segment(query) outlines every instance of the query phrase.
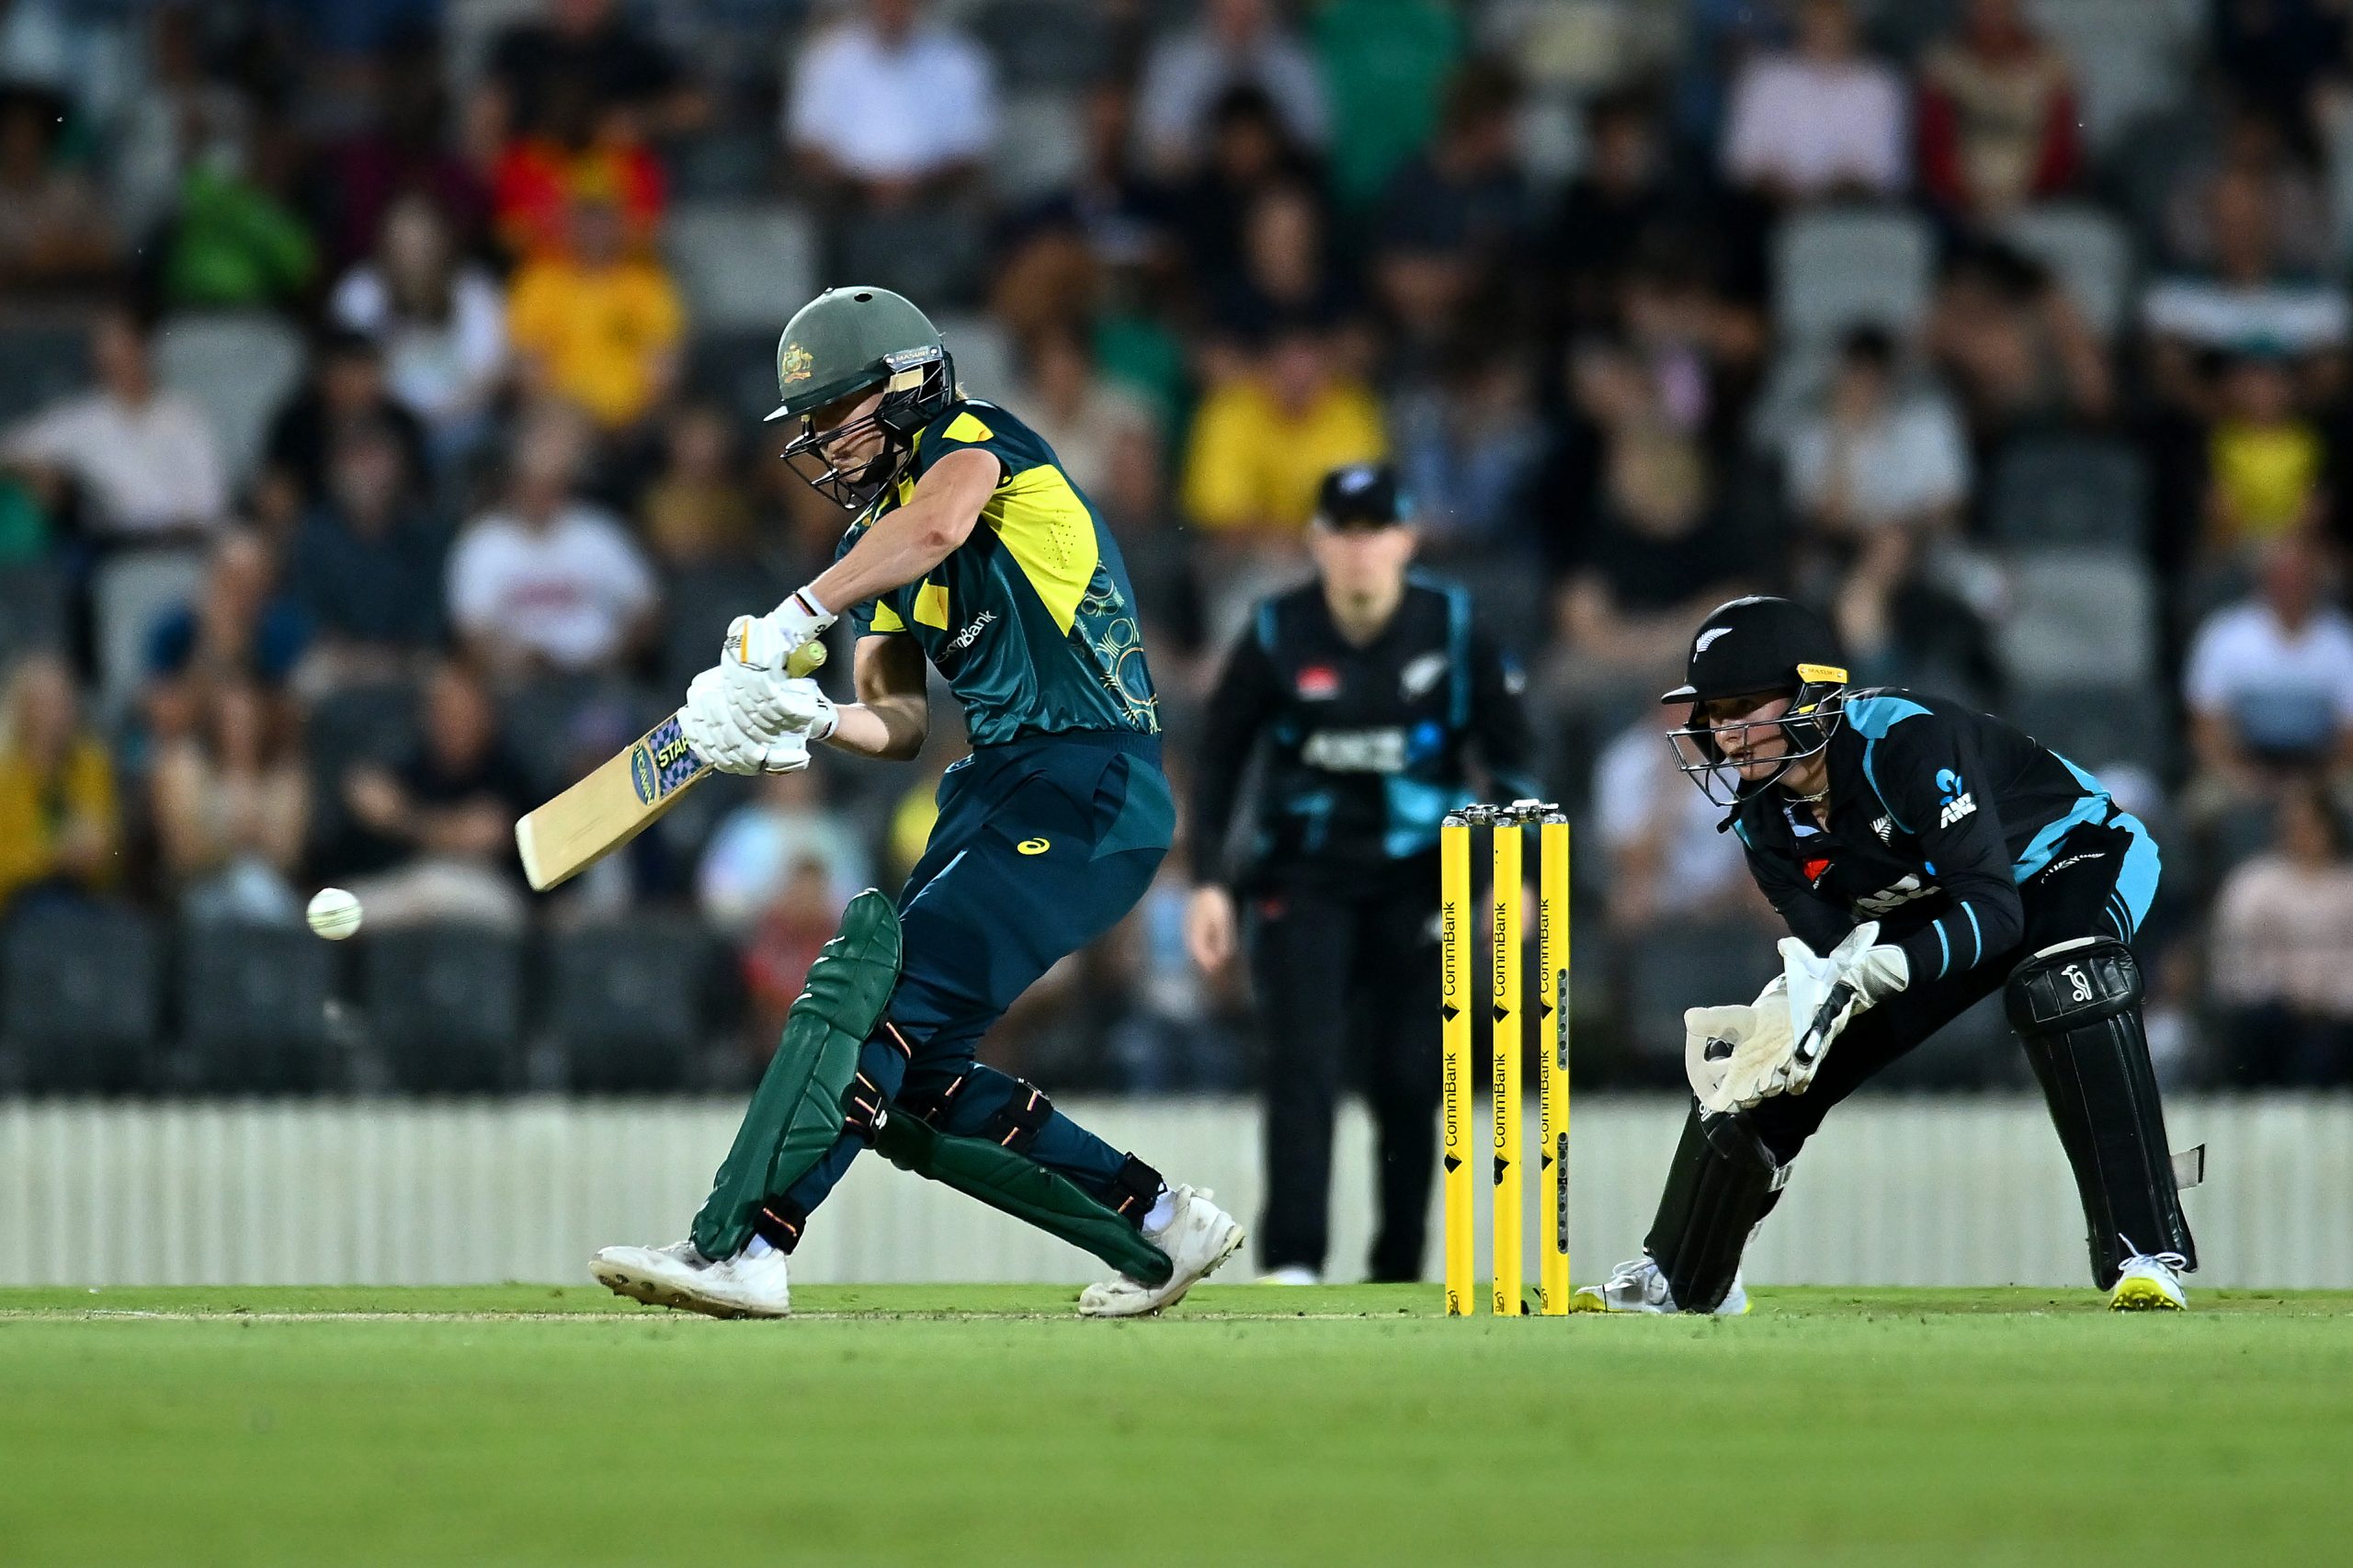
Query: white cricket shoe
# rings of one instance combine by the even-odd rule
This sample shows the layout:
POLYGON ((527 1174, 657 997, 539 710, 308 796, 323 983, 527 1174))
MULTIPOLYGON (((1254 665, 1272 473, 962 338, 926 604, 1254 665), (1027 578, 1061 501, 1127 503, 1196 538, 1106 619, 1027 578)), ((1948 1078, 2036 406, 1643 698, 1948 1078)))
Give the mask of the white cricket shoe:
POLYGON ((1190 1289, 1236 1252, 1246 1239, 1244 1226, 1213 1204, 1211 1191, 1180 1185, 1171 1189, 1174 1211, 1164 1228, 1144 1234, 1169 1256, 1174 1267, 1168 1280, 1154 1286, 1124 1275, 1087 1287, 1080 1298, 1079 1313, 1086 1316, 1121 1317, 1155 1313, 1181 1300, 1190 1289))
MULTIPOLYGON (((1666 1314, 1678 1312, 1663 1271, 1648 1256, 1620 1264, 1608 1280, 1597 1287, 1590 1286, 1577 1290, 1572 1297, 1572 1311, 1666 1314)), ((1723 1301, 1714 1310, 1714 1315, 1742 1315, 1749 1312, 1751 1304, 1738 1272, 1723 1301)))
POLYGON ((2154 1255, 2137 1255, 2126 1260, 2118 1281, 2109 1293, 2109 1310, 2121 1312, 2188 1310, 2187 1296, 2180 1278, 2188 1259, 2179 1253, 2165 1252, 2154 1255))
POLYGON ((688 1241, 660 1248, 617 1246, 601 1249, 592 1261, 591 1275, 616 1293, 651 1304, 690 1311, 719 1318, 781 1318, 790 1312, 786 1254, 770 1248, 756 1258, 745 1255, 716 1262, 703 1257, 688 1241))
POLYGON ((1287 1265, 1271 1269, 1257 1277, 1256 1284, 1264 1285, 1299 1287, 1318 1285, 1321 1279, 1316 1270, 1299 1265, 1287 1265))

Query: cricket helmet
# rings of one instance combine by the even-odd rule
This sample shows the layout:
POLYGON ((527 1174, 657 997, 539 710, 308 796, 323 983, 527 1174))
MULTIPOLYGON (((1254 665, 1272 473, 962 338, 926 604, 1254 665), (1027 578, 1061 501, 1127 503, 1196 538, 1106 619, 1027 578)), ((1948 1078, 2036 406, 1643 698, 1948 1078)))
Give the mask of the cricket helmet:
POLYGON ((780 335, 777 357, 780 403, 767 419, 790 421, 790 436, 780 455, 804 481, 847 509, 858 510, 896 480, 911 460, 916 432, 949 407, 956 396, 952 360, 938 329, 922 311, 895 292, 870 286, 830 288, 794 314, 780 335), (873 459, 847 473, 834 465, 825 451, 871 431, 882 435, 882 449, 873 459), (880 388, 884 392, 879 406, 859 418, 828 428, 818 427, 816 415, 880 388))
POLYGON ((1825 748, 1839 724, 1848 674, 1834 631, 1817 614, 1792 600, 1768 596, 1753 596, 1728 602, 1711 613, 1693 635, 1685 684, 1662 695, 1662 704, 1692 703, 1692 715, 1685 726, 1667 733, 1679 767, 1712 802, 1727 805, 1778 780, 1790 766, 1825 748), (1768 778, 1744 782, 1725 764, 1721 742, 1732 732, 1778 725, 1787 739, 1779 767, 1768 778), (1713 700, 1780 696, 1791 699, 1787 711, 1774 718, 1710 725, 1703 708, 1713 700))

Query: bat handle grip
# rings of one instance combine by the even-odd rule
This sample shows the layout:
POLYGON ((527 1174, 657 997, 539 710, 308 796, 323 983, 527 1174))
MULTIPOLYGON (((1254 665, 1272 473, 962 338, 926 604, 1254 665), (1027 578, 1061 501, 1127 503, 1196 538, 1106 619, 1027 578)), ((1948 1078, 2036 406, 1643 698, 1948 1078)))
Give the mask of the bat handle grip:
POLYGON ((807 676, 825 664, 828 651, 823 642, 813 640, 794 650, 788 657, 786 663, 786 675, 795 678, 807 676))

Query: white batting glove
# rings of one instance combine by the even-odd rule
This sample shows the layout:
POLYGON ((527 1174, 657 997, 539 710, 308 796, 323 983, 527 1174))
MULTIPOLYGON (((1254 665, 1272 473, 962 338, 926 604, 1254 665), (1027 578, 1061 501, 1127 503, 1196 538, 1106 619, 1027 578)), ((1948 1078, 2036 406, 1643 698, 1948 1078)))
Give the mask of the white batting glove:
POLYGON ((779 684, 792 679, 788 665, 793 653, 819 638, 836 618, 812 600, 805 588, 788 597, 777 609, 760 617, 738 617, 731 624, 722 650, 720 667, 725 674, 726 699, 731 710, 746 731, 774 734, 784 733, 787 708, 779 684))
POLYGON ((787 735, 800 735, 809 742, 824 741, 834 733, 838 721, 837 710, 812 677, 787 678, 777 685, 776 697, 787 735))
POLYGON ((695 753, 718 770, 739 775, 796 771, 808 766, 807 737, 801 732, 749 730, 738 722, 726 702, 723 666, 700 672, 690 685, 686 704, 680 710, 681 732, 695 753))

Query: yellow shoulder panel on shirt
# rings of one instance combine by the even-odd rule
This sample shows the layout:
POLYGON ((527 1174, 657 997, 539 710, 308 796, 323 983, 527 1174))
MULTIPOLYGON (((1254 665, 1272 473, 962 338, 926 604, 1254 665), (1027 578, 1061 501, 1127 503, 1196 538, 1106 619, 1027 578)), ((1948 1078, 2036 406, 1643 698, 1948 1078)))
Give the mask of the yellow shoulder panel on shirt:
POLYGON ((906 629, 904 623, 896 611, 886 600, 878 599, 875 603, 870 631, 877 633, 904 632, 906 629))
POLYGON ((1005 480, 983 512, 1061 630, 1067 634, 1096 573, 1100 556, 1093 515, 1058 467, 1040 463, 1005 480))
POLYGON ((949 622, 948 588, 943 585, 925 582, 919 589, 914 605, 913 615, 917 623, 946 630, 949 622))
POLYGON ((994 433, 992 429, 968 411, 960 414, 946 428, 943 434, 945 439, 969 443, 987 441, 993 438, 994 433))

